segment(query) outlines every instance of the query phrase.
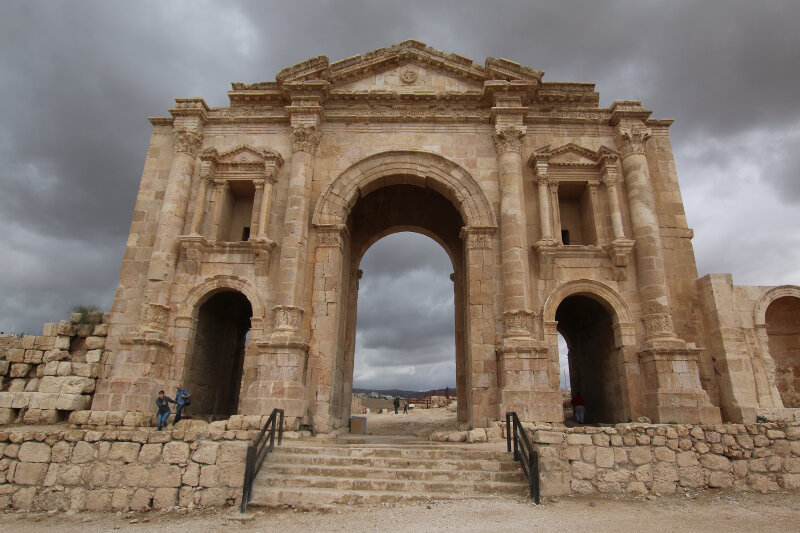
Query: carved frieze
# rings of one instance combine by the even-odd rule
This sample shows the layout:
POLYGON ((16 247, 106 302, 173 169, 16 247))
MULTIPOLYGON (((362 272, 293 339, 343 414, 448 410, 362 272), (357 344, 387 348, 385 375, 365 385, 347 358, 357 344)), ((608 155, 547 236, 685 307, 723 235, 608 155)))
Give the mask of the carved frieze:
POLYGON ((279 305, 274 307, 273 308, 273 329, 281 331, 294 331, 298 330, 302 322, 304 311, 300 306, 279 305))
POLYGON ((522 140, 526 132, 526 127, 513 125, 504 127, 497 127, 495 134, 493 134, 493 139, 498 155, 508 152, 521 152, 522 140))
POLYGON ((645 326, 646 334, 647 338, 666 337, 674 337, 674 332, 672 318, 668 308, 657 302, 647 302, 644 307, 644 314, 642 318, 645 326))
POLYGON ((169 306, 147 302, 141 307, 140 322, 145 329, 149 329, 157 331, 165 331, 169 314, 169 306))
POLYGON ((316 226, 316 232, 317 246, 324 247, 336 247, 341 248, 344 243, 344 238, 348 230, 346 225, 336 224, 332 224, 330 225, 320 225, 316 226))
POLYGON ((196 131, 184 130, 177 130, 174 134, 174 151, 178 153, 185 153, 194 157, 196 156, 202 141, 202 134, 196 131))
POLYGON ((294 152, 302 151, 307 153, 314 154, 320 142, 321 137, 317 127, 309 124, 292 125, 292 148, 294 152))
POLYGON ((533 333, 535 314, 528 310, 512 310, 504 312, 504 324, 505 336, 510 337, 531 337, 533 333))
POLYGON ((492 245, 492 240, 495 234, 497 227, 463 227, 459 236, 465 241, 466 248, 471 249, 490 249, 492 245))

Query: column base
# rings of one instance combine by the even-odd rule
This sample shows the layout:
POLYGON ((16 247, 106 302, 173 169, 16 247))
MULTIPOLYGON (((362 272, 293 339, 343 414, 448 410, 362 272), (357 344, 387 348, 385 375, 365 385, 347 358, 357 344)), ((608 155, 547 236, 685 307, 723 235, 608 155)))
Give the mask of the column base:
POLYGON ((699 376, 698 357, 702 350, 677 339, 648 342, 644 350, 639 352, 645 390, 650 392, 643 393, 643 407, 646 416, 654 422, 663 423, 721 424, 721 413, 718 407, 713 406, 708 395, 701 385, 699 376))
MULTIPOLYGON (((506 337, 497 348, 499 389, 499 418, 503 419, 506 412, 515 411, 522 421, 539 422, 563 422, 562 398, 556 381, 554 388, 551 378, 553 371, 547 347, 529 337, 506 337)), ((554 375, 558 375, 557 368, 554 375)))

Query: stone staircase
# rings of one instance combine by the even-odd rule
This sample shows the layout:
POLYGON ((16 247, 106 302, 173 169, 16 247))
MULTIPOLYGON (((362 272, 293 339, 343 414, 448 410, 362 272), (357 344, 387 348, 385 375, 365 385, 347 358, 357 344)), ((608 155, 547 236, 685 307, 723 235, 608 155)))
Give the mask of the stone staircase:
POLYGON ((250 505, 272 507, 286 505, 301 507, 321 507, 337 504, 361 504, 394 503, 425 500, 447 500, 471 498, 501 498, 520 499, 526 497, 529 489, 518 463, 514 462, 511 454, 500 448, 488 449, 462 445, 434 444, 426 442, 395 444, 324 444, 299 442, 285 443, 267 457, 254 485, 253 498, 250 505))

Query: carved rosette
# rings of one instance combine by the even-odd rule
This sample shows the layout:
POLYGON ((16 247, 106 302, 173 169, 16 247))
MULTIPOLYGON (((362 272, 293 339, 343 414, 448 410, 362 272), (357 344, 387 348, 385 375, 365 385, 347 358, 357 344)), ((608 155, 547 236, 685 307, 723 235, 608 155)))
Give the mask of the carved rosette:
POLYGON ((671 315, 666 307, 656 302, 649 302, 645 307, 645 313, 642 319, 644 323, 647 338, 666 337, 674 337, 674 332, 672 319, 671 315))
POLYGON ((505 335, 508 337, 532 337, 533 333, 533 327, 535 314, 527 310, 512 310, 504 312, 504 323, 505 335))
POLYGON ((145 303, 141 308, 140 322, 144 328, 159 331, 164 331, 166 328, 169 312, 169 306, 152 303, 145 303))
POLYGON ((321 136, 316 126, 305 124, 292 125, 292 148, 294 152, 302 151, 307 153, 314 154, 321 140, 321 136))
POLYGON ((174 151, 177 153, 185 153, 193 157, 197 156, 202 140, 202 134, 196 131, 184 130, 177 130, 174 134, 174 151))
POLYGON ((521 153, 522 143, 522 139, 527 131, 525 126, 516 126, 497 127, 493 139, 498 155, 508 152, 516 152, 521 153))
POLYGON ((273 308, 273 326, 274 330, 283 331, 294 331, 298 330, 301 324, 304 312, 302 308, 297 306, 279 305, 274 307, 273 308))
POLYGON ((651 135, 651 130, 638 121, 625 124, 621 124, 618 130, 618 136, 617 141, 621 154, 623 158, 635 154, 644 154, 645 144, 647 140, 651 135))
POLYGON ((465 246, 469 249, 491 249, 492 240, 496 231, 496 227, 463 227, 459 236, 465 241, 465 246))
POLYGON ((317 232, 316 234, 317 246, 322 247, 336 247, 341 248, 344 244, 344 237, 346 232, 348 231, 345 225, 335 224, 337 225, 320 225, 316 227, 317 232))

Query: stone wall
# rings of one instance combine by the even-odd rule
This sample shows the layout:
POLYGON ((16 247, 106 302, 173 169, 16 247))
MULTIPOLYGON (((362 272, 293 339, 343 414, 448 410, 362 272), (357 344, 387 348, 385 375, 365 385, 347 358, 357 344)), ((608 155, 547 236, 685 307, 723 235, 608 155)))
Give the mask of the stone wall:
MULTIPOLYGON (((121 511, 171 507, 218 506, 233 504, 241 495, 247 447, 256 430, 228 430, 225 422, 219 423, 210 433, 208 424, 195 421, 182 421, 175 430, 159 432, 150 428, 122 429, 64 429, 49 431, 36 431, 24 427, 0 430, 0 510, 7 509, 121 511)), ((243 421, 240 416, 237 421, 241 428, 243 421)))
POLYGON ((539 427, 527 430, 531 441, 540 454, 541 487, 544 495, 561 495, 570 493, 665 494, 710 488, 730 488, 743 491, 771 492, 800 489, 800 426, 781 423, 767 423, 748 425, 733 424, 708 426, 668 425, 634 425, 619 427, 581 427, 557 430, 539 427))
POLYGON ((0 347, 0 425, 20 421, 28 424, 51 423, 66 419, 70 412, 88 408, 91 403, 108 332, 109 314, 89 313, 89 323, 81 323, 82 316, 76 312, 66 321, 45 324, 41 336, 4 337, 0 347))

